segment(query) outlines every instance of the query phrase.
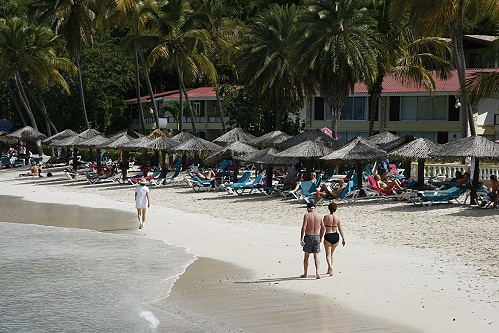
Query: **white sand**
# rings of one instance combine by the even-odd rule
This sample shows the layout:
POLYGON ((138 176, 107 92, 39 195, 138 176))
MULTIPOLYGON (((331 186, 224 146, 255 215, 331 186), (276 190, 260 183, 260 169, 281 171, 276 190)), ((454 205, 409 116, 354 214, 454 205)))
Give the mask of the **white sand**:
MULTIPOLYGON (((334 277, 323 275, 321 280, 309 279, 288 279, 302 274, 302 250, 299 244, 301 221, 305 212, 304 203, 256 194, 239 196, 216 192, 195 192, 181 184, 151 187, 152 206, 148 212, 148 221, 144 229, 135 233, 190 248, 193 254, 237 264, 252 271, 254 275, 246 277, 249 282, 268 281, 276 287, 307 294, 328 296, 340 304, 376 318, 385 319, 427 332, 499 332, 499 265, 499 253, 498 210, 482 209, 458 205, 441 205, 430 207, 422 207, 402 202, 379 199, 360 199, 357 203, 340 205, 338 215, 342 218, 347 244, 335 252, 334 277)), ((16 177, 20 170, 0 170, 0 180, 4 194, 24 196, 26 200, 80 205, 99 208, 113 208, 134 213, 133 187, 108 182, 92 185, 82 181, 69 181, 62 177, 60 172, 51 178, 22 179, 16 177)), ((325 274, 327 267, 322 252, 321 256, 322 270, 325 274)), ((319 214, 327 214, 326 205, 318 207, 319 214)), ((308 272, 313 277, 313 265, 308 272)))

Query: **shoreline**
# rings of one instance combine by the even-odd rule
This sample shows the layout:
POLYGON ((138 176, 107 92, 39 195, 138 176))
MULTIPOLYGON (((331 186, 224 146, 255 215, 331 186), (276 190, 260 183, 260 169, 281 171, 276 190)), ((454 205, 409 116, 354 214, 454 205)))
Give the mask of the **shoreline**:
MULTIPOLYGON (((425 332, 477 330, 483 332, 497 332, 499 323, 494 321, 498 306, 497 270, 494 266, 498 253, 495 244, 498 237, 490 217, 495 212, 452 205, 441 207, 416 207, 402 203, 382 200, 340 205, 338 212, 343 221, 348 246, 338 249, 335 255, 335 275, 331 278, 324 276, 321 280, 295 279, 301 274, 302 253, 298 242, 302 216, 305 212, 304 205, 261 195, 232 196, 221 193, 205 192, 199 193, 182 186, 168 185, 160 187, 151 187, 152 205, 148 213, 150 220, 144 230, 129 230, 134 234, 162 240, 188 248, 195 255, 233 264, 251 270, 248 283, 265 284, 286 291, 327 297, 346 308, 425 332), (484 238, 480 243, 476 238, 484 238)), ((9 195, 20 195, 30 201, 64 203, 70 198, 70 204, 99 208, 109 208, 135 213, 133 202, 133 187, 109 183, 90 185, 77 181, 70 181, 57 175, 51 178, 29 179, 14 179, 18 170, 7 172, 1 170, 0 181, 7 186, 9 195)), ((321 262, 325 274, 325 260, 321 252, 321 262)), ((325 205, 318 208, 320 214, 325 214, 325 205)))

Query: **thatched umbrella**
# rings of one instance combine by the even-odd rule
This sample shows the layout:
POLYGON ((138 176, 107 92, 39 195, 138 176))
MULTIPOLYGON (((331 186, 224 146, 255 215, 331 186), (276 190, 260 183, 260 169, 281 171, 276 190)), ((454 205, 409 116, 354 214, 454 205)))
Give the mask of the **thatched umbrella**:
POLYGON ((358 137, 339 149, 321 158, 321 160, 334 161, 351 161, 356 163, 357 182, 359 189, 362 185, 362 165, 361 163, 365 161, 378 160, 386 158, 387 152, 379 148, 374 144, 372 144, 364 138, 358 137))
POLYGON ((286 141, 281 142, 278 146, 279 149, 287 149, 291 147, 295 146, 303 142, 308 141, 320 142, 333 149, 338 149, 341 145, 339 141, 331 137, 324 133, 319 129, 314 130, 309 130, 294 136, 286 141))
POLYGON ((182 132, 172 137, 173 140, 179 142, 179 143, 183 143, 193 138, 196 138, 196 136, 188 132, 182 132))
POLYGON ((368 137, 367 139, 370 143, 379 145, 388 143, 397 139, 400 137, 387 131, 385 131, 378 134, 368 137))
POLYGON ((293 164, 297 163, 297 159, 282 158, 278 156, 279 151, 275 147, 270 147, 252 153, 236 157, 234 158, 237 160, 244 161, 252 163, 259 164, 266 166, 267 183, 267 187, 272 187, 273 167, 275 165, 293 164))
POLYGON ((492 141, 481 136, 471 136, 450 142, 441 146, 430 154, 431 156, 445 159, 452 158, 459 158, 472 157, 472 169, 471 204, 475 204, 476 192, 479 180, 479 159, 486 159, 499 160, 499 144, 495 143, 492 141))
MULTIPOLYGON (((417 177, 418 181, 418 186, 422 187, 424 184, 424 169, 425 159, 429 158, 431 153, 437 149, 438 149, 439 145, 430 140, 426 138, 419 138, 417 139, 397 148, 393 150, 388 153, 389 156, 393 156, 406 157, 409 161, 413 158, 417 158, 418 162, 418 173, 417 177)), ((410 168, 411 164, 407 162, 404 174, 405 174, 406 178, 409 178, 411 173, 410 168)))
POLYGON ((278 130, 275 131, 271 132, 270 132, 256 138, 248 142, 250 144, 255 147, 260 148, 265 148, 278 145, 279 144, 291 138, 292 136, 278 130))
POLYGON ((184 157, 186 152, 192 152, 194 155, 194 164, 198 164, 198 160, 199 156, 202 152, 214 152, 218 151, 222 149, 222 147, 216 144, 206 140, 196 137, 194 137, 176 146, 174 150, 183 154, 182 163, 182 169, 185 170, 185 161, 184 157))
POLYGON ((97 171, 99 175, 101 171, 101 165, 102 163, 100 146, 104 144, 109 141, 109 138, 101 134, 99 134, 93 137, 82 141, 78 143, 78 147, 88 148, 93 149, 91 148, 96 148, 96 153, 97 171))
MULTIPOLYGON (((8 141, 18 141, 16 142, 22 141, 26 143, 26 155, 25 159, 27 164, 29 160, 30 154, 30 142, 34 140, 36 142, 47 138, 45 135, 34 128, 30 126, 26 126, 22 128, 8 134, 2 137, 8 141)), ((43 152, 40 144, 38 144, 38 148, 39 156, 42 156, 43 152)))
POLYGON ((155 139, 159 137, 163 137, 167 135, 162 131, 160 129, 156 129, 153 131, 148 135, 146 135, 150 138, 154 140, 155 139))
POLYGON ((88 129, 76 135, 67 137, 65 138, 52 140, 50 144, 52 146, 62 147, 66 147, 73 146, 73 166, 76 170, 77 162, 77 156, 78 150, 77 148, 80 142, 87 140, 95 136, 100 134, 100 132, 94 129, 88 129))
POLYGON ((335 150, 331 148, 324 145, 326 144, 322 142, 310 141, 306 141, 298 144, 289 148, 284 150, 276 155, 279 157, 284 158, 298 159, 305 162, 307 173, 305 176, 305 179, 310 179, 310 174, 314 169, 314 162, 318 161, 322 157, 328 155, 335 150))
POLYGON ((176 145, 178 145, 178 142, 174 141, 173 139, 166 136, 160 136, 152 141, 149 145, 149 148, 153 150, 158 152, 161 151, 162 153, 161 159, 162 173, 162 178, 166 177, 166 152, 171 152, 176 145))
MULTIPOLYGON (((207 158, 206 157, 205 162, 210 163, 220 161, 229 158, 234 158, 234 157, 258 151, 259 150, 249 145, 239 141, 235 141, 222 149, 216 152, 207 158)), ((233 176, 232 178, 234 182, 237 181, 240 165, 240 161, 235 158, 233 165, 233 176)))
POLYGON ((65 129, 67 130, 62 131, 51 136, 41 141, 44 143, 48 144, 55 140, 63 139, 66 138, 74 136, 77 136, 77 133, 74 131, 70 129, 65 129))
POLYGON ((146 175, 148 170, 147 159, 147 151, 150 145, 153 140, 146 136, 141 136, 143 137, 136 138, 129 141, 116 146, 119 149, 125 151, 139 151, 143 152, 143 158, 142 165, 141 169, 144 175, 146 175))
POLYGON ((226 144, 231 143, 237 141, 243 142, 247 142, 252 140, 256 138, 255 136, 251 134, 240 128, 237 127, 211 141, 218 144, 226 144))

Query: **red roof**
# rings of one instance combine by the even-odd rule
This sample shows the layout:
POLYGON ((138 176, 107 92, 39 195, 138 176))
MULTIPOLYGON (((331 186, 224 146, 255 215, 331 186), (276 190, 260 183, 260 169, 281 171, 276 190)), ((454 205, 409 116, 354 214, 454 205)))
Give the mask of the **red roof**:
MULTIPOLYGON (((393 94, 398 93, 418 93, 429 92, 424 86, 419 87, 415 84, 408 82, 403 83, 392 75, 388 75, 384 77, 383 86, 383 93, 389 93, 393 94)), ((453 70, 448 80, 442 80, 436 74, 433 76, 435 81, 436 87, 434 92, 447 92, 456 93, 460 91, 459 82, 457 72, 453 70)), ((477 69, 466 69, 467 78, 471 73, 484 72, 495 72, 499 73, 499 68, 481 68, 477 69)), ((354 86, 354 93, 367 93, 367 88, 364 83, 359 83, 354 86)))
MULTIPOLYGON (((383 84, 383 90, 382 94, 418 93, 424 93, 429 92, 426 88, 418 86, 409 82, 402 82, 391 75, 387 75, 384 79, 383 84)), ((439 92, 458 93, 460 90, 459 83, 456 71, 452 71, 448 80, 442 80, 435 73, 434 78, 436 84, 436 88, 434 92, 439 92)), ((209 99, 216 99, 216 94, 212 87, 201 87, 199 88, 191 88, 187 89, 190 98, 198 100, 209 99)), ((161 98, 174 99, 179 99, 179 89, 170 91, 154 94, 155 99, 161 98)), ((473 73, 482 72, 495 72, 499 73, 499 68, 481 68, 477 69, 466 69, 467 76, 473 73)), ((361 83, 357 83, 354 87, 354 93, 361 94, 367 94, 367 88, 365 84, 361 83)), ((125 101, 127 103, 131 103, 136 101, 136 97, 125 101)), ((141 97, 141 100, 149 100, 149 95, 141 97)))
MULTIPOLYGON (((196 99, 207 99, 216 98, 216 94, 212 87, 202 87, 198 88, 187 88, 187 93, 188 91, 189 98, 196 99)), ((179 90, 173 90, 171 91, 163 92, 154 94, 154 99, 162 98, 175 99, 179 99, 179 90)), ((138 99, 134 98, 132 99, 125 100, 126 103, 134 102, 138 99)), ((149 95, 140 97, 141 100, 149 100, 149 95)))

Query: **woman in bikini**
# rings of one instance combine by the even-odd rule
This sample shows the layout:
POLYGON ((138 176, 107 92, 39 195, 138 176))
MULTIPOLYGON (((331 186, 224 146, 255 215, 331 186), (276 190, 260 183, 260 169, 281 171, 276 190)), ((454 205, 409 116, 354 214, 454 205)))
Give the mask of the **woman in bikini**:
POLYGON ((342 243, 343 247, 346 244, 341 224, 340 218, 335 214, 337 209, 337 204, 334 202, 330 202, 328 207, 330 214, 324 216, 325 232, 324 239, 324 243, 326 255, 326 260, 328 265, 328 269, 327 273, 331 276, 333 275, 332 269, 333 259, 333 255, 334 251, 339 243, 339 237, 341 234, 342 243))

